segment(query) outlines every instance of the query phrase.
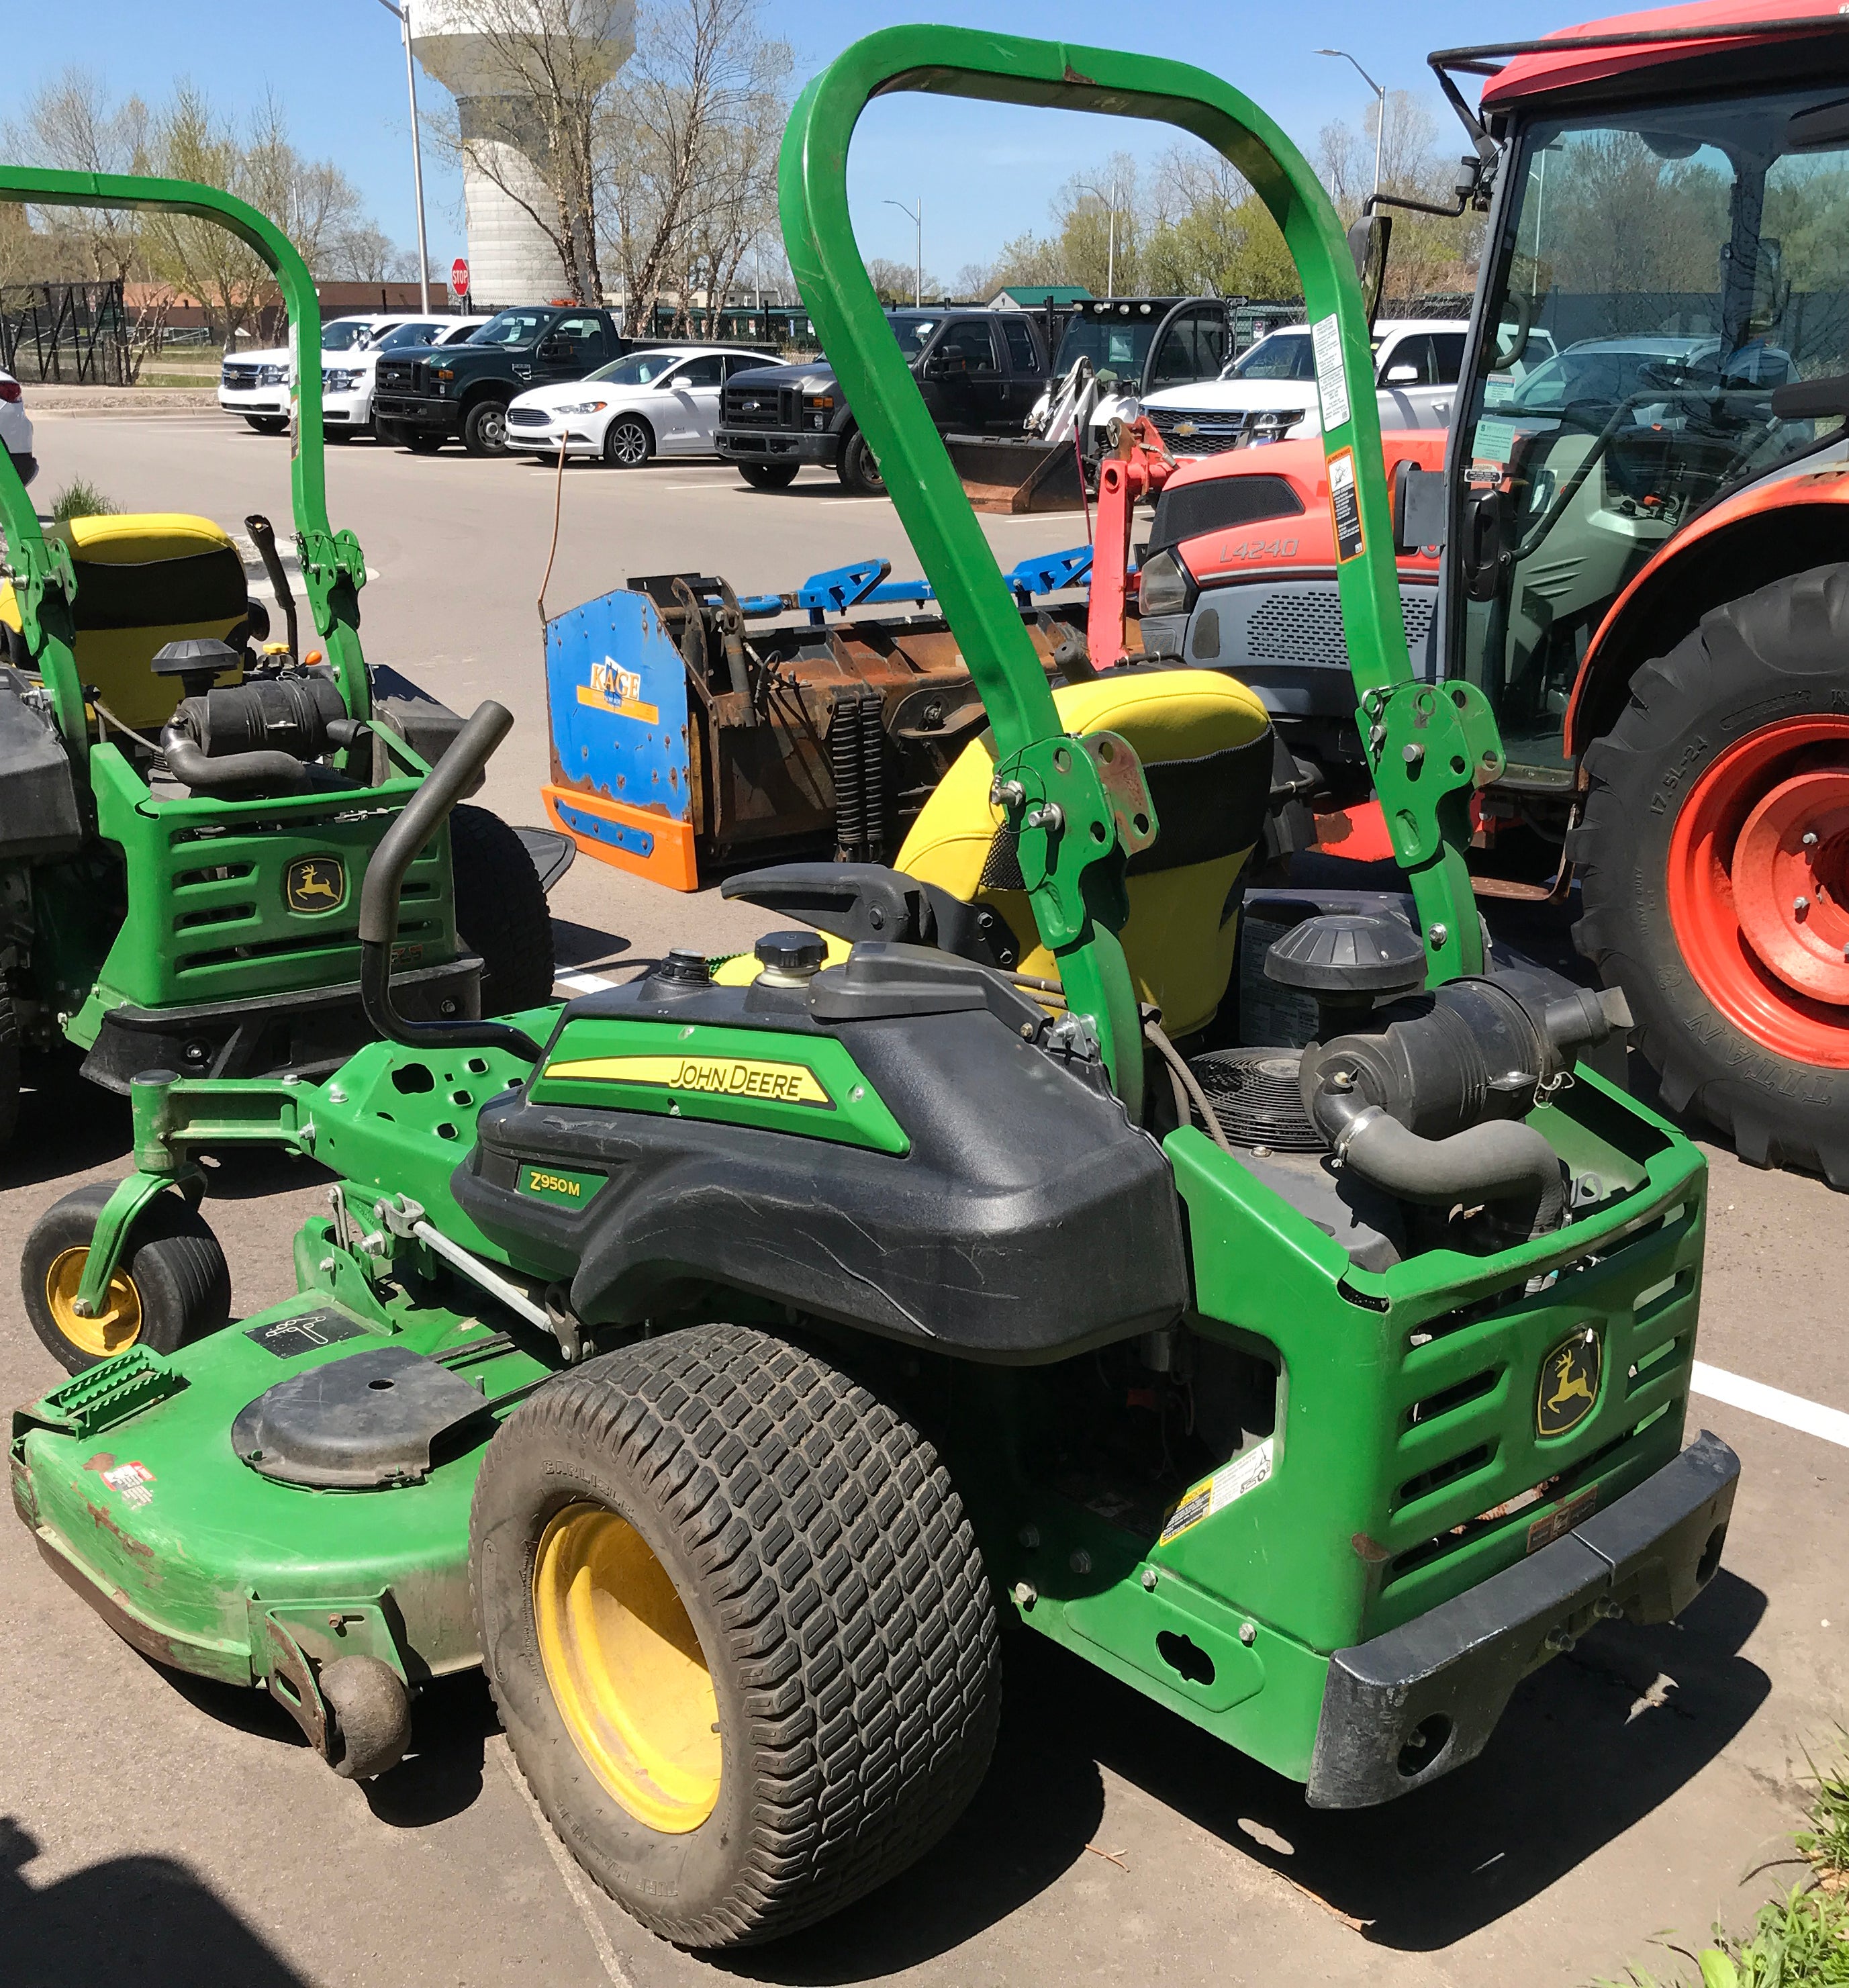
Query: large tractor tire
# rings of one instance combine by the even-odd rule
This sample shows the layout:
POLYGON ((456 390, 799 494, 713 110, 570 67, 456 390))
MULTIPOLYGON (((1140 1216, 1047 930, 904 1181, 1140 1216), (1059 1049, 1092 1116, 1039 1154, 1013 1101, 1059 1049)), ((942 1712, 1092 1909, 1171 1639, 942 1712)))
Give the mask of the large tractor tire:
POLYGON ((1585 755, 1590 786, 1584 821, 1568 845, 1581 869, 1584 910, 1575 938, 1607 982, 1623 987, 1670 1108, 1693 1110, 1731 1134, 1740 1157, 1753 1164, 1815 1168, 1836 1188, 1849 1190, 1849 564, 1799 573, 1715 610, 1669 654, 1639 669, 1624 715, 1585 755))
POLYGON ((556 969, 553 938, 545 891, 528 851, 512 829, 487 809, 458 806, 451 816, 451 862, 458 935, 464 946, 482 958, 482 1011, 485 1016, 518 1013, 551 999, 556 969))
POLYGON ((61 1199, 42 1215, 27 1236, 20 1269, 25 1311, 41 1341, 69 1373, 76 1374, 137 1344, 164 1354, 224 1326, 230 1317, 231 1290, 228 1263, 217 1239, 197 1210, 174 1192, 162 1192, 136 1219, 99 1316, 84 1319, 73 1309, 97 1219, 116 1183, 91 1183, 61 1199))
POLYGON ((715 1324, 675 1332, 593 1361, 549 1384, 509 1420, 489 1445, 473 1502, 470 1569, 486 1670, 517 1763, 562 1839, 600 1884, 654 1932, 691 1948, 726 1947, 779 1936, 833 1912, 908 1867, 948 1831, 982 1780, 993 1745, 1001 1691, 996 1614, 968 1522, 932 1446, 898 1415, 821 1357, 749 1328, 715 1324))

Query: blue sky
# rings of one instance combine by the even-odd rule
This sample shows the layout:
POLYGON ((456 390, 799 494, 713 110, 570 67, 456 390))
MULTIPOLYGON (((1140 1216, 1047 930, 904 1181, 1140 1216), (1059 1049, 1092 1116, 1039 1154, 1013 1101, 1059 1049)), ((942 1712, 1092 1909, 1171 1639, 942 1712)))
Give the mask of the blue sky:
MULTIPOLYGON (((376 0, 323 0, 287 8, 270 0, 87 0, 70 12, 21 3, 7 8, 0 118, 14 114, 32 89, 73 62, 99 72, 115 90, 161 96, 177 75, 189 73, 225 106, 245 106, 273 86, 287 102, 298 146, 336 159, 360 187, 380 225, 399 242, 415 242, 404 74, 397 25, 376 0)), ((1489 11, 1461 0, 1430 0, 1416 10, 1349 0, 1291 0, 1259 8, 1189 0, 1106 5, 1096 0, 1026 0, 1011 10, 951 0, 764 0, 765 26, 793 45, 800 76, 810 74, 856 36, 881 25, 923 18, 1158 53, 1198 63, 1242 87, 1307 149, 1331 117, 1359 120, 1367 103, 1367 90, 1347 64, 1317 57, 1320 46, 1346 47, 1385 86, 1417 90, 1438 104, 1422 58, 1431 47, 1533 36, 1596 14, 1567 0, 1514 0, 1489 11)), ((872 105, 857 131, 850 178, 863 253, 911 261, 912 223, 884 201, 924 201, 925 262, 945 280, 1026 228, 1046 226, 1049 197, 1066 178, 1121 147, 1149 158, 1164 148, 1168 134, 1137 123, 904 96, 872 105)), ((464 244, 459 180, 427 150, 427 190, 434 269, 444 271, 464 244)), ((443 101, 440 87, 420 72, 420 92, 443 101)))

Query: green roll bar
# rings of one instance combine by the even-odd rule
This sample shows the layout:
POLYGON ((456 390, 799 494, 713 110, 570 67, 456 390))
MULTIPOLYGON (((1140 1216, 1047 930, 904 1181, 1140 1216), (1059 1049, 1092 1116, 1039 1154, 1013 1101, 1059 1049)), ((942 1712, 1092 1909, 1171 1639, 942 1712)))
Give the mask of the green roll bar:
MULTIPOLYGON (((366 577, 363 553, 352 532, 332 530, 326 514, 320 368, 320 313, 313 280, 300 255, 280 229, 248 205, 219 189, 188 181, 130 175, 82 173, 0 164, 0 200, 35 205, 164 211, 218 222, 251 247, 275 275, 289 320, 292 363, 292 503, 303 581, 312 614, 350 717, 363 721, 370 717, 370 693, 357 632, 357 593, 366 577)), ((10 458, 0 450, 0 522, 26 642, 46 685, 61 733, 80 768, 88 754, 88 728, 75 657, 73 604, 79 584, 65 545, 44 539, 34 506, 10 458)))
POLYGON ((938 25, 881 30, 850 46, 805 88, 787 125, 779 159, 779 204, 788 255, 805 304, 870 445, 908 535, 955 629, 993 728, 998 800, 1009 809, 1040 937, 1058 960, 1070 1009, 1091 1019, 1119 1095, 1134 1117, 1141 1094, 1141 1035, 1129 972, 1116 935, 1126 914, 1122 876, 1130 829, 1121 787, 1109 792, 1096 757, 1064 736, 1038 656, 884 316, 854 240, 846 191, 847 151, 858 117, 874 96, 907 90, 1142 118, 1178 126, 1215 147, 1251 182, 1279 225, 1299 272, 1318 345, 1326 450, 1338 505, 1339 592, 1366 747, 1398 859, 1411 879, 1434 982, 1482 970, 1481 931, 1464 858, 1469 791, 1502 771, 1501 746, 1489 703, 1475 685, 1420 684, 1412 674, 1404 631, 1365 308, 1350 247, 1328 197, 1296 147, 1249 98, 1202 69, 1163 59, 938 25))

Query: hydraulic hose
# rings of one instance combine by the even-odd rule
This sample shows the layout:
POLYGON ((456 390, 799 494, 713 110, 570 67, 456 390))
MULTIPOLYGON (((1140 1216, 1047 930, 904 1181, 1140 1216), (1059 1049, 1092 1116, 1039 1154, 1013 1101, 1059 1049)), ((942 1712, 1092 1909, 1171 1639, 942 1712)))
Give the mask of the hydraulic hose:
POLYGON ((504 1023, 482 1019, 421 1022, 403 1016, 394 1006, 390 986, 391 957, 404 877, 412 861, 434 836, 463 793, 481 772, 514 722, 511 713, 497 702, 487 702, 477 709, 398 817, 387 830, 367 865, 362 890, 359 923, 362 1002, 368 1020, 381 1036, 414 1048, 499 1048, 530 1063, 537 1062, 540 1046, 523 1032, 504 1023))
POLYGON ((189 732, 171 723, 160 735, 161 748, 171 776, 194 792, 211 794, 228 793, 255 785, 297 792, 308 786, 311 777, 308 764, 286 752, 276 750, 261 750, 210 757, 189 732))

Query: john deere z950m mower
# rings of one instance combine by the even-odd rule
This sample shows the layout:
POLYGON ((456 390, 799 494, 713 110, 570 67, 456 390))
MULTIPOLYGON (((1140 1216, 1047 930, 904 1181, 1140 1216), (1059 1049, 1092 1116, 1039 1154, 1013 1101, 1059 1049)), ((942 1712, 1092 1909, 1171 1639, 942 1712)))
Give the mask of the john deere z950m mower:
MULTIPOLYGON (((783 143, 780 197, 792 265, 973 671, 990 720, 921 815, 900 864, 768 872, 741 891, 825 928, 772 931, 745 962, 674 952, 630 985, 494 1022, 410 1020, 397 1009, 391 951, 400 881, 508 719, 485 706, 380 844, 361 911, 366 998, 384 1033, 323 1085, 141 1076, 134 1087, 137 1165, 64 1270, 91 1302, 135 1273, 120 1240, 134 1214, 188 1186, 200 1151, 280 1141, 333 1170, 329 1208, 296 1240, 297 1297, 171 1355, 131 1347, 16 1416, 14 1495, 46 1560, 120 1634, 161 1662, 272 1692, 339 1773, 384 1773, 407 1744, 410 1697, 432 1676, 484 1665, 521 1770, 574 1856, 647 1926, 695 1946, 764 1939, 824 1916, 908 1865, 951 1825, 985 1773, 1002 1690, 999 1619, 1007 1613, 1339 1808, 1382 1802, 1475 1756, 1521 1677, 1604 1616, 1672 1617, 1716 1570, 1739 1466, 1711 1435, 1682 1447, 1701 1267, 1705 1178, 1695 1149, 1577 1060, 1624 1021, 1621 1003, 1530 975, 1489 972, 1457 850, 1466 796, 1501 758, 1479 695, 1407 681, 1360 289, 1331 207, 1296 150, 1235 90, 1175 63, 937 28, 897 28, 859 42, 807 88, 783 143), (1225 1004, 1241 877, 1269 783, 1263 709, 1229 679, 1129 667, 1054 693, 884 323, 848 224, 846 154, 865 103, 896 87, 1144 117, 1194 131, 1249 175, 1284 228, 1317 330, 1349 636, 1415 908, 1302 906, 1270 969, 1322 1011, 1308 1050, 1242 1049, 1225 1004), (1029 949, 996 962, 998 920, 1029 949)), ((27 1286, 53 1263, 35 1238, 27 1286)))
MULTIPOLYGON (((167 1067, 194 1077, 327 1073, 367 1037, 358 992, 359 888, 370 853, 461 722, 390 670, 368 671, 357 632, 365 561, 353 533, 330 529, 325 499, 318 300, 303 259, 275 225, 226 193, 187 182, 0 167, 0 201, 181 211, 226 227, 272 269, 289 314, 299 421, 290 471, 296 546, 313 625, 301 640, 292 593, 267 519, 246 521, 287 624, 287 641, 269 642, 269 609, 250 598, 234 541, 209 519, 173 514, 83 517, 43 529, 9 457, 0 458, 0 1144, 12 1133, 22 1080, 21 1054, 76 1047, 90 1078, 120 1092, 140 1070, 167 1067)), ((546 998, 552 989, 550 929, 536 864, 516 833, 484 810, 469 808, 418 856, 397 947, 408 1010, 456 1018, 546 998)), ((101 1327, 72 1316, 53 1347, 73 1364, 111 1349, 101 1327)), ((546 861, 570 853, 562 837, 531 830, 546 861)))

